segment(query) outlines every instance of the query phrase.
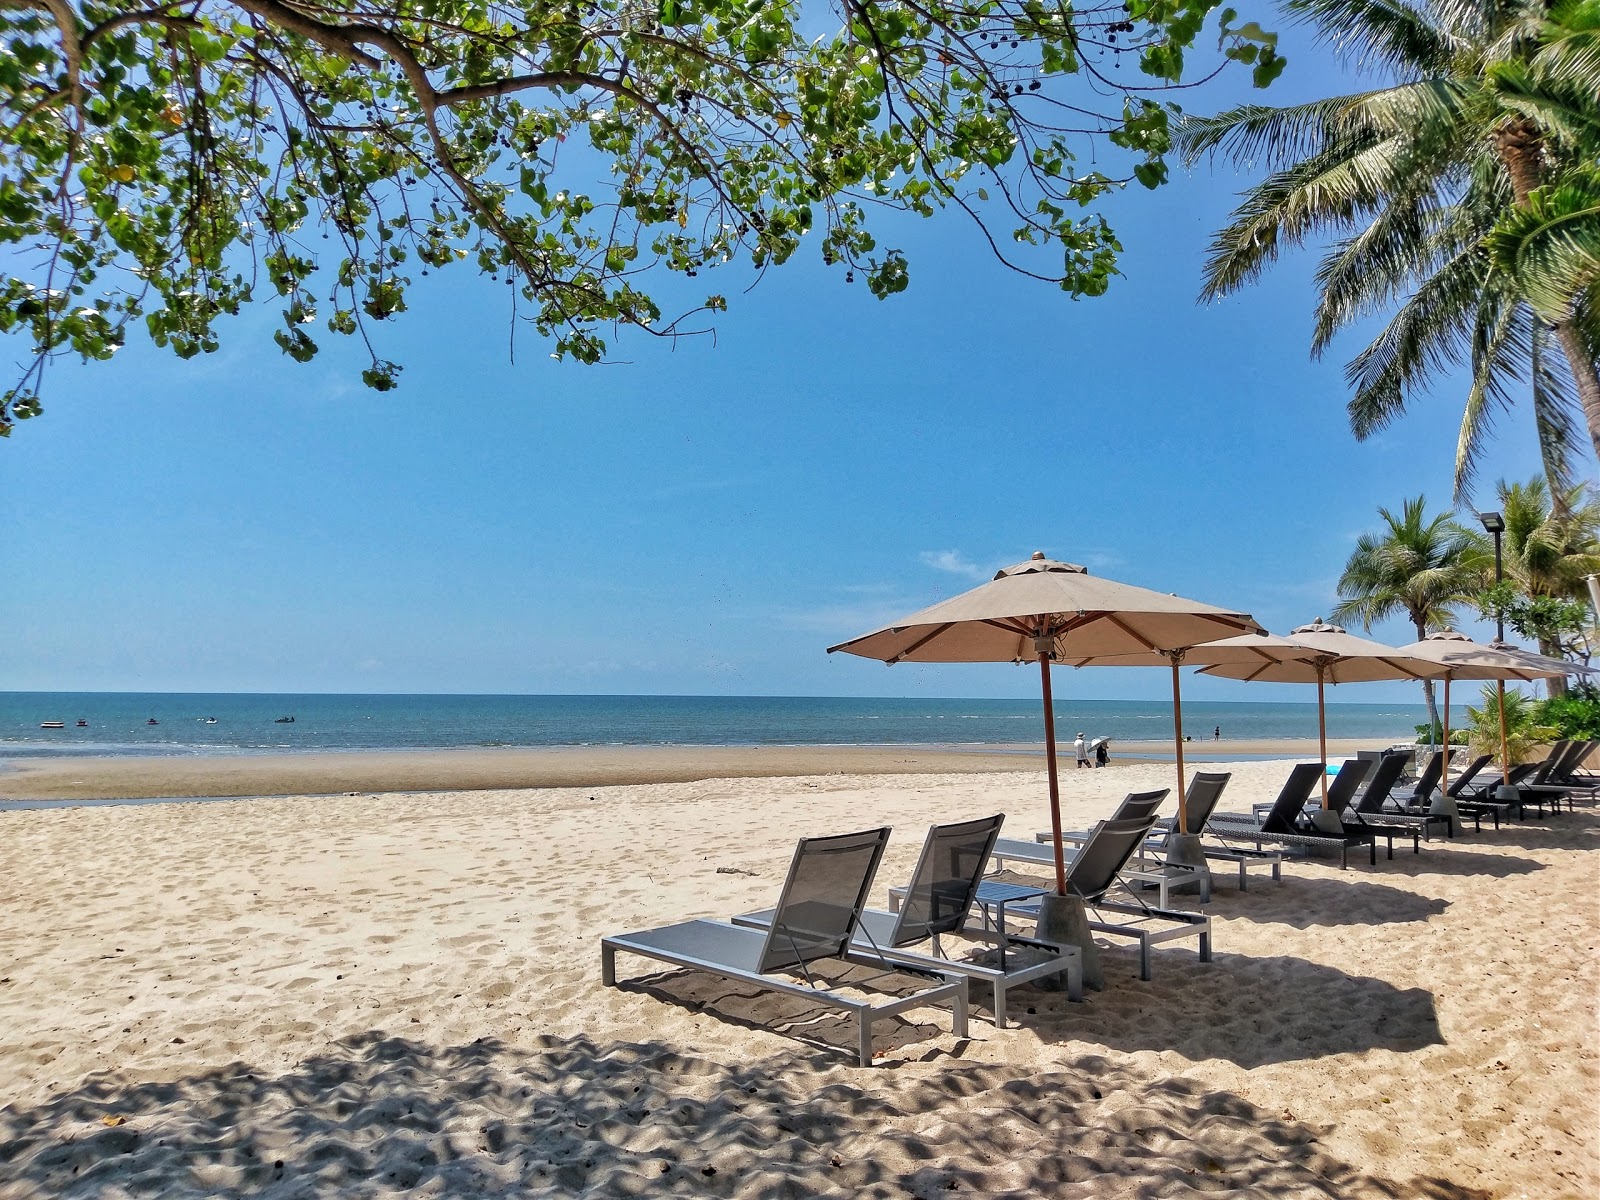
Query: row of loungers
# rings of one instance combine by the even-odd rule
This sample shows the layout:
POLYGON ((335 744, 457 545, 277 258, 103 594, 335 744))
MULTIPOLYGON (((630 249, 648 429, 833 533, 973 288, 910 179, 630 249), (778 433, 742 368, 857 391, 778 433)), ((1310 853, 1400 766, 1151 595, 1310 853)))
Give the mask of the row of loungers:
MULTIPOLYGON (((990 985, 996 1027, 1008 1024, 1008 991, 1021 984, 1055 982, 1074 1002, 1082 999, 1083 967, 1080 948, 1008 930, 1006 919, 1038 921, 1041 890, 987 879, 1009 861, 1042 868, 1054 865, 1052 834, 1039 834, 1034 842, 999 838, 1003 816, 930 828, 909 885, 891 889, 889 909, 868 908, 867 898, 891 831, 887 828, 800 840, 775 907, 721 921, 698 920, 602 938, 602 982, 617 985, 616 957, 624 953, 714 974, 842 1009, 857 1018, 857 1054, 863 1067, 872 1063, 872 1023, 916 1007, 947 1006, 954 1037, 966 1037, 971 980, 990 985), (873 969, 901 980, 897 990, 863 1000, 859 982, 837 987, 812 971, 826 959, 873 969), (949 952, 950 937, 991 946, 980 959, 949 952)), ((1329 785, 1327 808, 1305 812, 1324 770, 1320 762, 1296 765, 1276 800, 1252 815, 1216 812, 1229 775, 1197 772, 1183 800, 1187 830, 1214 839, 1201 845, 1206 860, 1238 866, 1240 891, 1247 889, 1246 868, 1265 867, 1281 878, 1281 854, 1263 847, 1337 851, 1344 869, 1350 848, 1365 845, 1375 866, 1377 841, 1411 838, 1415 853, 1436 824, 1453 837, 1452 816, 1423 808, 1440 781, 1446 755, 1436 752, 1407 797, 1396 786, 1410 754, 1396 752, 1348 761, 1329 785)), ((1129 794, 1111 818, 1088 831, 1068 834, 1067 890, 1085 902, 1091 932, 1133 940, 1138 946, 1140 979, 1151 978, 1151 948, 1174 939, 1195 938, 1200 961, 1211 960, 1210 918, 1168 906, 1172 887, 1199 886, 1201 904, 1209 899, 1209 872, 1165 860, 1176 822, 1155 815, 1168 790, 1129 794), (1160 890, 1154 907, 1139 898, 1142 887, 1160 890)), ((1463 814, 1481 817, 1527 806, 1597 795, 1600 780, 1577 769, 1600 742, 1559 745, 1545 763, 1524 773, 1517 789, 1528 801, 1491 799, 1502 780, 1473 784, 1489 762, 1480 757, 1452 782, 1447 794, 1463 814)))

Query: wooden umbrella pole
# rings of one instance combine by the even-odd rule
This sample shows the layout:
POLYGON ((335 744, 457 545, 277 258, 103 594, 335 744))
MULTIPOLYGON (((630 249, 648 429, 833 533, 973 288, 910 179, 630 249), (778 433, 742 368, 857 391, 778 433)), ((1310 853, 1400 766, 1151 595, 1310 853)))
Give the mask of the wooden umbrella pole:
POLYGON ((1322 807, 1325 811, 1328 807, 1327 759, 1324 694, 1324 681, 1325 665, 1319 661, 1316 666, 1317 674, 1317 687, 1319 718, 1319 743, 1321 759, 1321 785, 1322 807))
POLYGON ((1497 681, 1499 716, 1499 728, 1501 745, 1502 771, 1502 781, 1503 785, 1509 786, 1509 762, 1508 739, 1504 707, 1505 703, 1505 684, 1503 679, 1497 681))
POLYGON ((1442 716, 1442 768, 1441 789, 1447 796, 1449 787, 1450 717, 1450 692, 1451 676, 1446 674, 1443 681, 1444 687, 1444 708, 1442 716))
POLYGON ((1181 651, 1170 654, 1172 678, 1174 732, 1176 757, 1178 810, 1178 832, 1185 835, 1189 832, 1187 828, 1186 786, 1181 711, 1181 692, 1179 670, 1183 655, 1181 651))
POLYGON ((1041 669, 1048 785, 1056 873, 1057 895, 1066 896, 1066 879, 1060 811, 1059 789, 1049 653, 1040 649, 1038 657, 1041 669))

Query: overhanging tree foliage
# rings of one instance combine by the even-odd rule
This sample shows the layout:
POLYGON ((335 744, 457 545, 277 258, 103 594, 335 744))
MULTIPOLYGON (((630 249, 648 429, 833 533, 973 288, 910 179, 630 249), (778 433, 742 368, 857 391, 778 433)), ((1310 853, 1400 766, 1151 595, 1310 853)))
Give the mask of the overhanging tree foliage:
POLYGON ((1186 119, 1175 133, 1190 159, 1213 152, 1272 172, 1251 190, 1213 244, 1202 295, 1219 298, 1257 279, 1284 248, 1334 238, 1321 260, 1312 354, 1321 356, 1337 334, 1380 314, 1392 314, 1386 325, 1346 368, 1351 428, 1363 439, 1401 415, 1412 398, 1458 365, 1471 369, 1456 448, 1457 495, 1467 492, 1493 417, 1529 392, 1547 475, 1558 498, 1583 476, 1582 430, 1600 455, 1600 117, 1600 0, 1284 0, 1283 9, 1352 65, 1388 77, 1372 90, 1282 108, 1248 105, 1207 119, 1186 119))
MULTIPOLYGON (((1062 0, 837 0, 832 5, 724 0, 0 0, 0 241, 12 244, 0 282, 0 328, 32 339, 18 384, 0 399, 0 433, 38 410, 44 369, 57 354, 108 359, 141 321, 154 342, 186 358, 218 347, 217 321, 267 291, 284 298, 279 345, 302 362, 318 352, 314 329, 368 339, 368 325, 403 313, 415 277, 461 262, 509 285, 512 304, 562 355, 593 363, 607 354, 606 332, 622 325, 667 338, 687 332, 686 318, 725 307, 717 293, 669 318, 645 289, 643 275, 663 269, 689 277, 739 257, 761 270, 787 261, 808 235, 824 258, 883 298, 907 286, 905 256, 877 244, 867 225, 873 209, 964 211, 1006 263, 1081 296, 1104 292, 1120 246, 1092 202, 1132 179, 1152 188, 1165 181, 1170 99, 1215 0, 1137 0, 1077 8, 1062 0), (1107 141, 1125 151, 1126 172, 1081 167, 1079 154, 1107 141)), ((1248 63, 1262 86, 1283 68, 1271 36, 1221 20, 1218 55, 1248 63)), ((368 385, 393 388, 399 369, 368 343, 368 385)))

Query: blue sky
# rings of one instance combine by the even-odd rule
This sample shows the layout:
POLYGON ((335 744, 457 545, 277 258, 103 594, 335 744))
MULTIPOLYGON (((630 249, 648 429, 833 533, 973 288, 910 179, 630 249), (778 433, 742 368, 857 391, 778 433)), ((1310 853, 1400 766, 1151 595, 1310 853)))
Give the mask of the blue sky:
MULTIPOLYGON (((0 689, 33 690, 661 693, 1032 696, 1037 675, 1008 667, 887 667, 825 652, 823 647, 956 592, 1039 549, 1121 580, 1248 610, 1275 632, 1326 613, 1355 537, 1410 494, 1446 507, 1462 386, 1441 388, 1384 435, 1358 445, 1346 425, 1341 367, 1355 339, 1321 364, 1308 362, 1314 256, 1295 255, 1238 298, 1204 309, 1194 303, 1205 246, 1248 178, 1203 167, 1156 192, 1129 191, 1106 208, 1127 250, 1109 296, 1080 302, 1002 270, 959 218, 884 226, 879 242, 908 251, 912 288, 886 303, 817 265, 809 248, 746 295, 734 273, 709 279, 733 304, 712 340, 617 344, 618 366, 558 365, 525 330, 509 363, 506 292, 459 269, 423 282, 379 349, 405 366, 400 390, 382 396, 359 385, 357 357, 331 345, 308 367, 290 362, 269 340, 278 315, 266 304, 224 327, 221 352, 188 364, 135 342, 109 364, 55 369, 43 415, 0 445, 1 567, 11 624, 0 650, 0 689)), ((1266 96, 1275 104, 1357 86, 1291 34, 1289 71, 1266 96)), ((1090 670, 1065 675, 1059 693, 1082 698, 1166 697, 1166 672, 1090 670)), ((1503 419, 1482 479, 1529 477, 1539 470, 1530 417, 1522 410, 1503 419)), ((1185 695, 1218 700, 1310 699, 1309 690, 1191 678, 1185 695)), ((1333 699, 1378 701, 1416 694, 1411 684, 1343 688, 1333 699)), ((1196 112, 1222 107, 1248 91, 1232 84, 1184 97, 1196 112)), ((1399 622, 1373 631, 1395 643, 1414 636, 1399 622)))

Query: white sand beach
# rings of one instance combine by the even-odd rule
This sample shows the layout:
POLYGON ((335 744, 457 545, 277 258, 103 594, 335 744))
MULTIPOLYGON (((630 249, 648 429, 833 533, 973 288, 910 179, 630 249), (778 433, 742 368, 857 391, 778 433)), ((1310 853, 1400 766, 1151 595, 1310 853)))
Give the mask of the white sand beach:
MULTIPOLYGON (((1028 837, 1048 823, 1041 770, 962 774, 838 775, 0 812, 0 1197, 218 1196, 1052 1196, 1587 1197, 1600 1193, 1599 817, 1583 809, 1378 860, 1288 862, 1281 883, 1256 873, 1244 894, 1220 871, 1211 905, 1216 961, 1199 964, 1190 942, 1157 950, 1154 980, 1139 982, 1132 949, 1105 950, 1106 988, 1076 1005, 1058 993, 1016 991, 1014 1028, 995 1030, 980 986, 968 1040, 952 1040, 946 1014, 918 1011, 879 1026, 874 1068, 852 1064, 853 1026, 830 1010, 633 958, 619 962, 626 987, 600 987, 598 937, 693 916, 725 916, 773 902, 797 837, 888 823, 896 828, 873 897, 907 876, 928 824, 1005 811, 1009 835, 1028 837)), ((1133 788, 1170 785, 1171 764, 1123 765, 1063 776, 1068 824, 1087 825, 1133 788)), ((1285 762, 1238 762, 1223 807, 1243 810, 1276 794, 1285 762)))

